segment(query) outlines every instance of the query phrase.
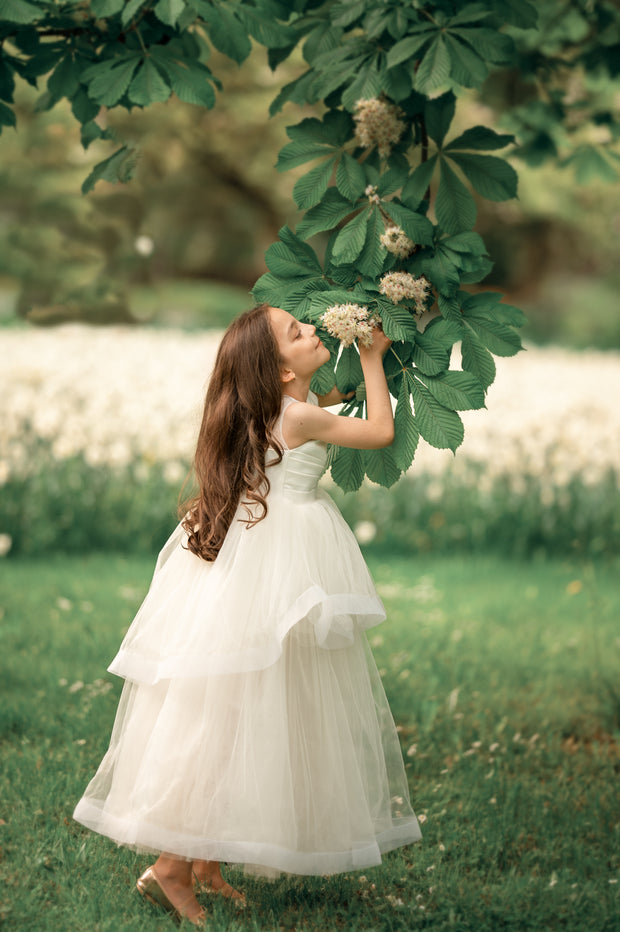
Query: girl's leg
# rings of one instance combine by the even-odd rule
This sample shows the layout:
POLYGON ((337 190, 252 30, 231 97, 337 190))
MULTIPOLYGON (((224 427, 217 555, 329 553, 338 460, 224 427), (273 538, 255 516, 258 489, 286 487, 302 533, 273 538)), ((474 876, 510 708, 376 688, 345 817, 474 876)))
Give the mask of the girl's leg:
POLYGON ((184 860, 162 853, 157 860, 142 876, 138 882, 138 888, 147 898, 172 911, 179 917, 185 917, 191 922, 198 924, 205 920, 205 913, 195 897, 192 881, 192 862, 184 860))
POLYGON ((195 860, 192 865, 193 873, 200 887, 207 892, 215 892, 234 900, 240 905, 245 905, 246 902, 244 894, 238 891, 225 881, 221 873, 220 865, 218 861, 195 860))

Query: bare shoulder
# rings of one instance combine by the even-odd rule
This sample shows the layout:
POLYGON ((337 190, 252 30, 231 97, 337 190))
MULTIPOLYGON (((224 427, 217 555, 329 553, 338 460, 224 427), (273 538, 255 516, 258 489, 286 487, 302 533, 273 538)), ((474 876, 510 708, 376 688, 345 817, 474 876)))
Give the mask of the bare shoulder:
POLYGON ((321 428, 336 416, 326 410, 308 402, 298 402, 294 404, 289 404, 284 412, 282 422, 282 431, 284 439, 287 445, 292 448, 313 439, 320 439, 321 428))

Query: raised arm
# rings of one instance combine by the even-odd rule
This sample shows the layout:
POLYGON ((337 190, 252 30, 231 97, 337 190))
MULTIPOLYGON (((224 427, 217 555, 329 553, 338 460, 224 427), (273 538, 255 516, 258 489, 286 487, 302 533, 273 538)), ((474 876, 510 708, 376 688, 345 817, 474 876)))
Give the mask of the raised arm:
POLYGON ((391 342, 380 329, 373 330, 373 341, 370 347, 360 347, 360 357, 366 389, 367 418, 345 417, 333 414, 317 406, 303 403, 290 405, 285 412, 283 426, 286 431, 288 445, 293 447, 310 440, 319 440, 341 446, 363 449, 376 449, 388 446, 393 442, 394 436, 393 414, 389 392, 384 372, 382 359, 391 342))

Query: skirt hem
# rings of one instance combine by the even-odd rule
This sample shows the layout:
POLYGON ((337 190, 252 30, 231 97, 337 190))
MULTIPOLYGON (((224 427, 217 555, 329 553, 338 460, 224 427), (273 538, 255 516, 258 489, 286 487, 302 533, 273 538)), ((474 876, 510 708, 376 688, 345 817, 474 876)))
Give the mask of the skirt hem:
POLYGON ((381 855, 396 848, 419 841, 421 834, 416 816, 403 818, 371 839, 365 839, 355 843, 348 850, 305 852, 263 842, 190 838, 153 825, 130 823, 106 813, 92 801, 82 798, 73 813, 74 819, 89 829, 109 838, 117 843, 140 852, 159 854, 162 850, 188 860, 202 859, 249 865, 252 874, 260 875, 260 869, 264 867, 268 876, 275 870, 298 875, 326 875, 376 866, 381 863, 381 855))

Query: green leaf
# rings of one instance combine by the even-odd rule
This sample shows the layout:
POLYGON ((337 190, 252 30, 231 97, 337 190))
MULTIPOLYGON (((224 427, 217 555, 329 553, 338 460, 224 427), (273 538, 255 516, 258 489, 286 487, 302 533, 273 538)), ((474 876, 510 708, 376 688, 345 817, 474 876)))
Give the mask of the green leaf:
POLYGON ((450 354, 446 347, 434 339, 431 331, 416 333, 412 351, 411 360, 420 371, 426 375, 436 375, 448 368, 450 360, 450 354))
MULTIPOLYGON (((387 55, 387 64, 390 69, 402 62, 409 62, 420 57, 418 54, 425 45, 431 38, 431 35, 427 33, 419 35, 410 35, 395 44, 389 51, 387 55)), ((434 29, 430 25, 428 29, 434 29)))
POLYGON ((145 5, 146 0, 129 0, 124 5, 121 15, 121 20, 124 26, 127 26, 139 9, 145 5))
POLYGON ((438 403, 431 393, 413 374, 411 370, 407 370, 408 380, 413 399, 416 425, 421 435, 431 446, 441 449, 450 449, 454 451, 462 442, 464 434, 463 424, 459 416, 453 411, 438 403))
POLYGON ((104 18, 112 16, 121 11, 125 3, 125 0, 91 0, 90 5, 90 10, 93 15, 98 18, 104 18))
POLYGON ((323 231, 332 229, 351 214, 355 208, 353 204, 341 196, 335 188, 329 188, 319 204, 307 211, 297 228, 297 233, 304 239, 323 231))
POLYGON ((471 229, 475 224, 477 212, 473 197, 451 168, 445 159, 441 157, 441 176, 435 201, 435 209, 438 221, 443 230, 450 234, 455 234, 471 229))
POLYGON ((488 75, 488 69, 485 63, 474 50, 447 33, 446 44, 450 55, 451 67, 451 77, 459 84, 465 87, 479 87, 484 81, 488 75))
POLYGON ((376 57, 374 61, 369 61, 357 70, 357 75, 347 88, 342 92, 342 106, 350 110, 353 110, 358 99, 370 99, 378 96, 382 89, 382 73, 378 66, 376 57))
POLYGON ((487 250, 484 241, 478 233, 472 231, 468 231, 440 240, 441 247, 460 254, 471 254, 475 256, 487 255, 487 250))
POLYGON ((79 87, 76 69, 72 54, 67 54, 60 61, 48 79, 47 87, 55 102, 66 96, 70 101, 79 87))
POLYGON ((107 139, 112 139, 113 137, 111 131, 106 129, 102 129, 95 121, 88 121, 81 125, 80 130, 80 137, 81 143, 84 149, 87 149, 92 142, 96 140, 107 139))
POLYGON ((347 153, 345 151, 342 155, 337 167, 336 176, 336 184, 339 191, 352 202, 361 197, 366 187, 366 179, 364 171, 359 162, 347 153))
POLYGON ((526 0, 493 0, 493 4, 496 8, 498 13, 502 16, 505 22, 522 29, 533 29, 537 27, 538 23, 538 13, 534 5, 526 0))
POLYGON ((499 134, 487 127, 481 125, 477 125, 466 130, 460 135, 451 141, 444 149, 445 153, 455 149, 497 150, 515 142, 515 137, 511 134, 499 134))
POLYGON ((417 329, 415 321, 410 312, 404 308, 398 305, 393 305, 390 301, 381 300, 379 303, 380 314, 384 332, 389 339, 396 342, 410 342, 416 338, 417 334, 417 329))
POLYGON ((495 201, 501 201, 516 197, 517 193, 518 176, 512 166, 502 158, 492 156, 451 152, 449 157, 458 164, 476 190, 485 198, 495 201))
POLYGON ((178 60, 167 53, 165 47, 152 49, 151 54, 155 61, 166 73, 173 91, 179 99, 187 103, 203 106, 210 109, 215 105, 215 94, 210 81, 212 77, 210 70, 199 61, 186 58, 178 60))
POLYGON ((45 16, 47 11, 38 6, 23 0, 0 0, 0 21, 5 20, 11 23, 25 24, 32 23, 45 16))
POLYGON ((170 97, 171 89, 159 72, 157 68, 150 59, 146 58, 130 84, 128 91, 129 100, 140 106, 146 106, 154 102, 164 102, 170 97))
POLYGON ((451 67, 451 57, 442 34, 440 34, 433 42, 420 63, 414 82, 414 88, 419 92, 427 95, 437 88, 446 84, 449 80, 451 67))
POLYGON ((341 447, 337 449, 331 464, 331 477, 336 484, 346 492, 357 491, 361 486, 364 476, 364 467, 363 452, 359 450, 341 447))
POLYGON ((259 277, 251 292, 256 302, 260 304, 264 302, 276 307, 282 307, 286 296, 289 292, 290 284, 289 280, 284 280, 269 272, 268 272, 259 277))
POLYGON ((265 253, 265 261, 270 271, 278 277, 287 279, 321 275, 322 271, 319 261, 311 247, 300 239, 285 226, 280 232, 280 240, 272 244, 265 253))
POLYGON ((399 479, 401 471, 395 461, 390 447, 368 450, 363 450, 363 458, 368 478, 384 487, 389 488, 399 479))
MULTIPOLYGON (((115 105, 126 92, 140 59, 136 56, 126 60, 122 60, 118 63, 106 68, 95 66, 87 71, 93 73, 98 69, 96 76, 89 81, 89 95, 102 105, 109 106, 115 105)), ((110 62, 105 62, 104 64, 109 66, 110 62)), ((83 76, 87 75, 85 70, 83 76)))
POLYGON ((452 370, 447 371, 436 377, 425 377, 424 381, 428 389, 438 402, 446 407, 456 410, 462 410, 479 409, 485 406, 485 397, 484 390, 479 380, 468 372, 452 370))
POLYGON ((339 231, 334 243, 332 253, 333 260, 338 263, 352 263, 359 255, 364 245, 366 239, 368 219, 368 209, 363 209, 339 231))
POLYGON ((184 0, 159 0, 153 8, 153 12, 161 22, 172 27, 175 27, 179 18, 185 10, 186 6, 184 0))
POLYGON ((341 392, 346 393, 356 388, 363 379, 363 374, 358 351, 354 346, 343 347, 336 365, 336 385, 341 392))
POLYGON ((217 50, 231 59, 240 64, 247 58, 251 51, 251 42, 243 25, 234 14, 234 6, 231 10, 225 2, 216 6, 211 3, 194 3, 200 15, 207 21, 209 39, 217 50))
POLYGON ((292 141, 302 142, 311 145, 318 143, 324 145, 336 148, 340 148, 352 137, 354 129, 354 122, 350 114, 344 111, 331 109, 325 114, 322 120, 315 118, 306 118, 300 122, 286 127, 287 134, 292 141))
POLYGON ((514 42, 510 35, 497 31, 499 30, 477 27, 462 27, 452 33, 467 42, 484 61, 504 65, 511 64, 515 50, 514 42))
POLYGON ((617 180, 618 175, 616 170, 593 145, 581 145, 572 154, 562 161, 562 167, 569 166, 574 167, 576 180, 579 185, 585 185, 596 179, 600 179, 606 182, 613 182, 617 180))
POLYGON ((403 471, 407 470, 413 461, 419 440, 419 432, 416 425, 411 404, 409 386, 407 378, 403 375, 394 416, 395 437, 391 449, 392 455, 397 467, 403 471))
POLYGON ((293 196, 298 208, 307 209, 317 204, 326 192, 333 172, 336 156, 332 156, 313 168, 297 180, 293 189, 293 196))
POLYGON ((448 92, 436 98, 427 101, 424 110, 424 117, 428 134, 440 149, 454 117, 455 112, 456 98, 452 91, 448 92))
POLYGON ((72 111, 76 119, 82 124, 90 122, 98 115, 100 108, 99 104, 90 99, 84 88, 80 87, 72 98, 71 105, 72 111))
POLYGON ((119 149, 109 157, 95 165, 91 172, 82 184, 82 193, 85 194, 92 190, 97 182, 101 180, 113 183, 129 181, 134 173, 137 159, 135 149, 125 145, 119 149))
POLYGON ((479 380, 485 390, 495 380, 496 368, 493 358, 474 333, 465 328, 463 334, 461 344, 462 365, 463 369, 469 372, 479 380))
POLYGON ((386 248, 379 239, 384 232, 384 226, 379 209, 374 205, 367 211, 368 217, 367 234, 363 249, 357 259, 356 265, 360 272, 373 278, 381 273, 387 252, 386 248))
POLYGON ((313 373, 310 385, 312 391, 318 394, 327 394, 333 387, 335 383, 334 366, 333 359, 331 359, 313 373))
POLYGON ((322 156, 334 154, 331 146, 314 144, 303 140, 296 139, 282 148, 279 153, 276 167, 278 171, 285 171, 298 166, 322 156))
POLYGON ((500 322, 481 315, 474 316, 471 311, 465 311, 463 317, 467 325, 476 335, 482 344, 488 348, 493 354, 504 357, 513 356, 522 349, 521 341, 519 335, 506 325, 500 322))
POLYGON ((0 127, 4 126, 15 127, 16 125, 16 117, 14 111, 8 106, 2 102, 0 102, 0 127))
POLYGON ((411 207, 417 207, 426 196, 435 168, 438 156, 434 155, 425 162, 421 162, 412 173, 401 191, 401 200, 411 207))
POLYGON ((276 48, 288 46, 296 39, 295 33, 285 26, 277 22, 273 15, 273 11, 267 8, 264 12, 258 7, 251 7, 246 4, 237 4, 237 14, 245 24, 251 36, 259 43, 268 48, 276 48))
POLYGON ((394 201, 389 201, 382 204, 383 209, 391 218, 407 235, 414 243, 422 245, 430 245, 433 241, 433 226, 429 219, 423 215, 403 205, 398 204, 394 201))

